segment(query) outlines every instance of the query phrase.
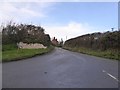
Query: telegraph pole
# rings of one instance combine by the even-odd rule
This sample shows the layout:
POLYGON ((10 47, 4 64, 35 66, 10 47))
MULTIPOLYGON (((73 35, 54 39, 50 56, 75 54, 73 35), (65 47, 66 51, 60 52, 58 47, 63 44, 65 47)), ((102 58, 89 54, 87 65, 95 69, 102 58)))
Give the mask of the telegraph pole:
POLYGON ((67 41, 67 37, 66 35, 66 39, 67 41))
POLYGON ((114 28, 110 28, 112 29, 113 32, 114 30, 114 28))

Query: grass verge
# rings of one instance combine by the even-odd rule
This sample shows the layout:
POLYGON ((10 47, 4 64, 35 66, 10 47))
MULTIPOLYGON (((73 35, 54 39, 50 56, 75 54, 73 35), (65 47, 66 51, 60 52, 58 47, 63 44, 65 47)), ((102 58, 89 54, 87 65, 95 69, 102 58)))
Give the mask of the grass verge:
POLYGON ((63 48, 71 51, 72 51, 81 53, 95 56, 106 58, 111 59, 120 60, 120 52, 117 50, 107 50, 103 51, 99 50, 94 50, 87 48, 75 48, 65 47, 63 48))
POLYGON ((18 60, 32 57, 38 55, 44 54, 49 52, 53 50, 55 48, 51 46, 51 47, 44 49, 19 49, 7 50, 2 52, 2 62, 14 61, 18 60))

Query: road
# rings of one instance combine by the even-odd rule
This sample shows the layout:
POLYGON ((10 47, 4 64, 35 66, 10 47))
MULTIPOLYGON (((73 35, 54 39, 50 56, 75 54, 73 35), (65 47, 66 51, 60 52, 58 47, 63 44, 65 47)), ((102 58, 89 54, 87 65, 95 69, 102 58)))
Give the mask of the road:
POLYGON ((23 60, 5 63, 2 65, 3 69, 3 88, 118 88, 118 61, 115 60, 111 60, 97 57, 83 54, 78 53, 65 50, 60 48, 56 48, 54 51, 48 54, 27 59, 23 60))

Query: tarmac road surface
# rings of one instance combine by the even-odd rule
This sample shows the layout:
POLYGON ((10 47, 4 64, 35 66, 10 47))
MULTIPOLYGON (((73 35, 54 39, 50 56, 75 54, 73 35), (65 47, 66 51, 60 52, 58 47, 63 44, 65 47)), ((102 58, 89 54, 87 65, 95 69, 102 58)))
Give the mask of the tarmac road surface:
POLYGON ((3 74, 2 80, 2 87, 5 88, 118 88, 118 82, 119 84, 118 75, 118 61, 116 60, 111 60, 93 56, 87 55, 69 51, 59 48, 54 48, 56 49, 52 52, 48 54, 27 59, 18 61, 3 63, 2 66, 2 76, 3 74))

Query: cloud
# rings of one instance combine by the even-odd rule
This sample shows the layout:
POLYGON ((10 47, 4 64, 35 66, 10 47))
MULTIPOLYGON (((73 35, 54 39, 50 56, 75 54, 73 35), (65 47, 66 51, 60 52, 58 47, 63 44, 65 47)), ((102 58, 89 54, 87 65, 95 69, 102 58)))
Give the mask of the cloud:
POLYGON ((61 26, 44 26, 46 33, 49 33, 52 39, 54 37, 58 38, 58 40, 61 40, 61 38, 65 41, 67 39, 73 38, 81 35, 90 33, 95 32, 96 32, 96 31, 95 27, 93 27, 86 23, 71 22, 70 21, 67 25, 61 26))
POLYGON ((23 22, 21 23, 26 22, 30 22, 28 23, 32 22, 33 17, 34 18, 43 18, 47 17, 47 12, 50 10, 48 10, 50 6, 51 8, 52 4, 53 3, 41 2, 2 2, 0 5, 0 21, 1 21, 0 23, 4 23, 5 21, 5 23, 11 20, 12 20, 16 22, 23 22))
POLYGON ((2 0, 2 2, 119 2, 119 0, 2 0))

